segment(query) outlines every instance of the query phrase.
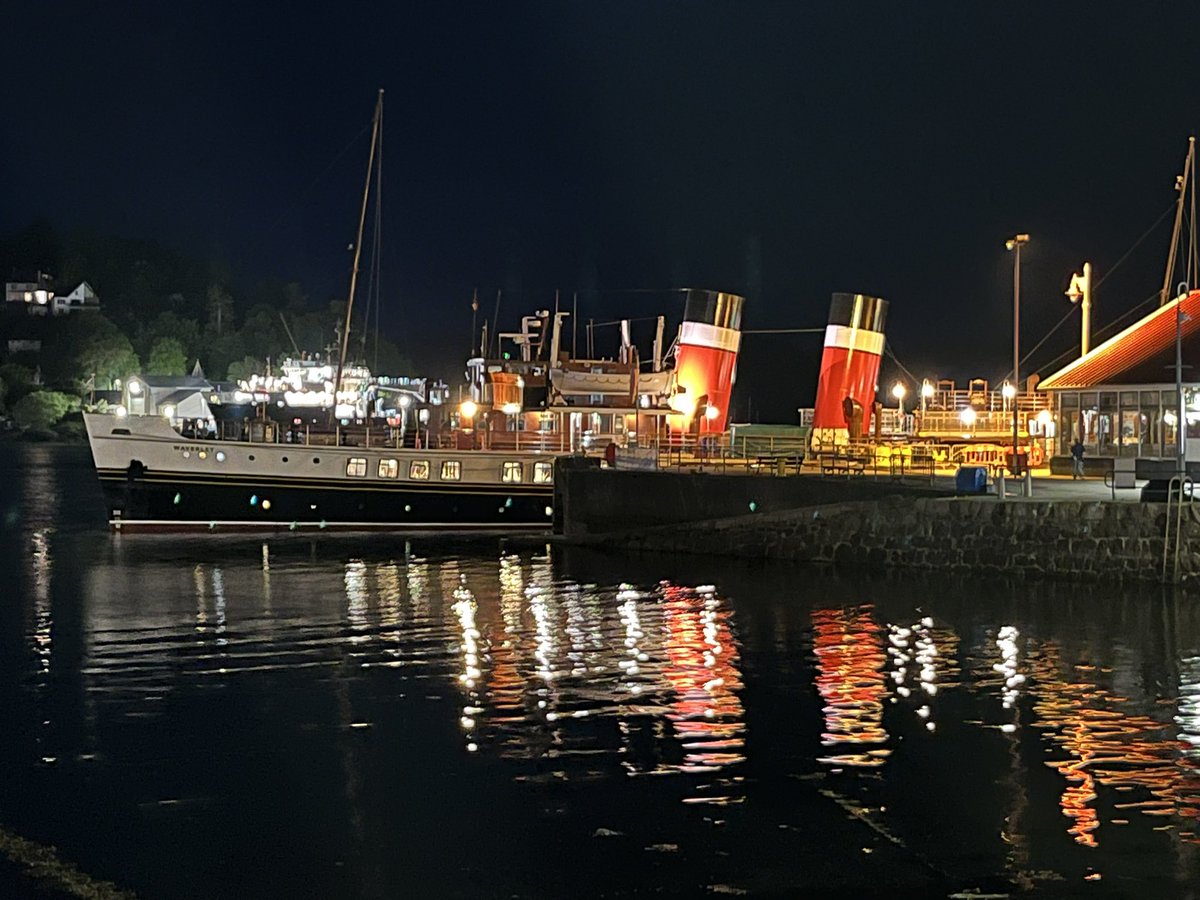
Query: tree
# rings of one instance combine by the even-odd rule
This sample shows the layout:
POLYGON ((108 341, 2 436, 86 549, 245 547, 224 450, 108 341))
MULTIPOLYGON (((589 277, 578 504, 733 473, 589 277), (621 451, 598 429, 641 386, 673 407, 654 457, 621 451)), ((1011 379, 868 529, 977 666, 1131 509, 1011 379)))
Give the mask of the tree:
POLYGON ((233 299, 223 284, 212 284, 208 287, 207 294, 208 326, 214 330, 217 336, 222 336, 225 330, 232 326, 232 315, 233 299))
POLYGON ((33 372, 26 367, 15 363, 8 363, 0 366, 0 382, 3 386, 9 403, 14 404, 18 401, 33 388, 33 372))
POLYGON ((79 399, 60 392, 52 391, 35 391, 26 395, 13 406, 13 419, 23 428, 42 430, 49 428, 63 418, 68 412, 79 408, 79 399))
POLYGON ((235 382, 246 380, 253 374, 259 373, 262 367, 260 359, 250 356, 246 356, 239 360, 235 361, 229 364, 227 371, 227 380, 235 382))
POLYGON ((128 338, 116 325, 100 313, 69 315, 68 321, 44 353, 50 382, 63 384, 73 382, 80 387, 94 377, 97 390, 111 387, 115 379, 123 379, 140 370, 140 362, 128 338))
POLYGON ((144 358, 148 358, 155 343, 160 339, 170 338, 181 343, 185 357, 197 355, 200 348, 200 326, 195 320, 183 317, 170 310, 159 313, 148 325, 140 329, 136 348, 144 358))
POLYGON ((394 376, 413 375, 414 371, 411 361, 401 353, 396 345, 389 340, 380 337, 376 347, 374 338, 370 337, 367 342, 366 357, 374 375, 384 374, 394 376))
POLYGON ((145 370, 146 374, 155 375, 173 376, 186 374, 187 368, 187 357, 184 345, 177 338, 163 337, 156 340, 150 351, 145 370))

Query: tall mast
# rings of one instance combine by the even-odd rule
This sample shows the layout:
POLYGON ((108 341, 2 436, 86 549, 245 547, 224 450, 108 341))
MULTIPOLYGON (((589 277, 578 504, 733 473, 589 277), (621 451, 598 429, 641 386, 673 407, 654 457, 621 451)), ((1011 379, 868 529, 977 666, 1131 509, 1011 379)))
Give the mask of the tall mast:
POLYGON ((1177 250, 1181 229, 1185 198, 1188 192, 1189 181, 1194 163, 1195 141, 1194 136, 1189 138, 1188 150, 1183 174, 1177 179, 1177 189, 1179 196, 1177 203, 1176 213, 1163 285, 1160 294, 1160 307, 1166 304, 1170 298, 1171 283, 1174 272, 1177 250))
POLYGON ((377 103, 374 114, 369 158, 355 245, 350 285, 341 337, 340 355, 334 387, 333 406, 333 414, 335 418, 348 348, 353 306, 361 253, 361 244, 379 134, 384 90, 379 88, 377 103))

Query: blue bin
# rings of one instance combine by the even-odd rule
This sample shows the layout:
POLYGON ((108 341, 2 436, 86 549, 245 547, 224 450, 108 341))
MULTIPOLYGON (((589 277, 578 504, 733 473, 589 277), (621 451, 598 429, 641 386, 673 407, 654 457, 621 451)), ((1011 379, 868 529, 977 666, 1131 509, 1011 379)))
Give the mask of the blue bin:
POLYGON ((982 466, 961 466, 956 473, 955 485, 957 494, 985 494, 987 490, 987 468, 982 466))

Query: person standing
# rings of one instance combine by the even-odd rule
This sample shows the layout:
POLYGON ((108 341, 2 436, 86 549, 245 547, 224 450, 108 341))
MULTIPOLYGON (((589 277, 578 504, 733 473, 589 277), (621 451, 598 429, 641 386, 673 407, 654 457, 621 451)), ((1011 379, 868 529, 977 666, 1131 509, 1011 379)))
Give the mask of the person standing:
POLYGON ((1084 460, 1084 446, 1078 437, 1071 446, 1070 451, 1072 458, 1072 471, 1073 479, 1080 479, 1084 477, 1083 458, 1084 460))

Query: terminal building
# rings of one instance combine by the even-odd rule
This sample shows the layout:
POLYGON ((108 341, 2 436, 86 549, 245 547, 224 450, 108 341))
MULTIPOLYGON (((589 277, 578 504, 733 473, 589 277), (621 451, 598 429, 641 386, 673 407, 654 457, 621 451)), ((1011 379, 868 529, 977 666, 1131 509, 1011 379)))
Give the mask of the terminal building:
POLYGON ((1076 438, 1081 439, 1087 456, 1177 459, 1182 428, 1186 459, 1200 462, 1200 370, 1195 364, 1200 358, 1200 291, 1178 296, 1060 370, 1043 379, 1036 388, 1049 394, 1056 426, 1053 454, 1065 457, 1076 438), (1182 405, 1177 390, 1176 357, 1177 327, 1181 352, 1182 405))

